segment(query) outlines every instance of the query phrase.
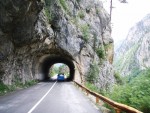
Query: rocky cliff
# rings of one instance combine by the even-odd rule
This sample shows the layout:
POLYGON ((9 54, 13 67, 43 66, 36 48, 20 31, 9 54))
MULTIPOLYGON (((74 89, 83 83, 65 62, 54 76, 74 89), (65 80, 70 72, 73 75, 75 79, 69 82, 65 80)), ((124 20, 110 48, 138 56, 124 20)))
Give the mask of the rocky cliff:
POLYGON ((130 29, 127 37, 123 42, 119 49, 116 51, 115 56, 115 61, 114 65, 116 66, 116 70, 121 71, 119 72, 123 75, 128 75, 132 73, 136 73, 141 70, 143 70, 150 67, 150 14, 147 15, 147 16, 143 18, 143 19, 130 29))
POLYGON ((79 82, 85 82, 92 64, 95 64, 99 67, 98 71, 98 75, 94 81, 97 86, 101 88, 105 88, 109 86, 114 83, 113 70, 111 65, 113 57, 113 41, 110 35, 111 31, 109 16, 103 7, 101 2, 98 0, 33 0, 1 0, 0 3, 0 81, 6 84, 13 84, 16 80, 16 79, 24 83, 27 81, 35 79, 44 79, 47 77, 48 71, 51 65, 58 62, 66 63, 70 68, 72 75, 75 75, 71 78, 79 82))

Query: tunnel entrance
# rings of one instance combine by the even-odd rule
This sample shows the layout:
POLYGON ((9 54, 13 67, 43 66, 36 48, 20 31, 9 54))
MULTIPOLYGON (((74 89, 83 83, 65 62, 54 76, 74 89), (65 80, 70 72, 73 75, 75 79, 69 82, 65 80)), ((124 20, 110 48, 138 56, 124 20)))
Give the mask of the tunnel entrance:
POLYGON ((44 81, 48 81, 52 79, 50 79, 51 77, 49 76, 49 72, 53 65, 57 63, 61 63, 66 65, 69 69, 69 74, 67 78, 64 80, 69 81, 73 81, 74 78, 75 68, 74 64, 72 59, 64 56, 62 57, 63 56, 54 55, 51 55, 44 57, 41 62, 41 67, 40 65, 41 69, 41 73, 40 71, 41 75, 41 79, 40 80, 44 81))
POLYGON ((50 67, 49 72, 49 76, 51 81, 60 80, 58 81, 63 81, 68 80, 66 79, 70 77, 70 70, 68 66, 66 64, 62 63, 57 63, 55 64, 54 64, 50 67))

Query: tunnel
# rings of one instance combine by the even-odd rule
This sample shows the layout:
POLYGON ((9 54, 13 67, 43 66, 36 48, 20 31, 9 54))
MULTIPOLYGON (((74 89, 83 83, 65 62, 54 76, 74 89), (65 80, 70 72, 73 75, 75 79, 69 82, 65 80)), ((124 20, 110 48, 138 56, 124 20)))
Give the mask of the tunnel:
POLYGON ((64 81, 73 81, 74 78, 75 68, 74 64, 71 58, 63 56, 55 55, 49 55, 51 56, 47 56, 44 58, 43 59, 41 63, 41 67, 40 65, 41 69, 41 76, 42 76, 41 80, 44 81, 49 81, 50 79, 49 74, 49 70, 51 67, 53 65, 57 63, 61 63, 66 64, 69 68, 69 77, 64 81))

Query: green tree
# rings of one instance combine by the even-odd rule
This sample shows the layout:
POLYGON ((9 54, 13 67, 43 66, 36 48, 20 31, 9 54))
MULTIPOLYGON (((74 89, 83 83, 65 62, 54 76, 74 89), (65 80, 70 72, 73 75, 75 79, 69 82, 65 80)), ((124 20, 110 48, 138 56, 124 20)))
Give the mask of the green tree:
POLYGON ((150 92, 150 69, 146 69, 148 70, 143 71, 140 73, 135 77, 125 84, 123 85, 119 85, 115 86, 113 91, 106 96, 108 96, 112 99, 118 102, 123 103, 125 104, 133 107, 140 110, 145 113, 149 113, 150 109, 150 94, 149 96, 150 92))

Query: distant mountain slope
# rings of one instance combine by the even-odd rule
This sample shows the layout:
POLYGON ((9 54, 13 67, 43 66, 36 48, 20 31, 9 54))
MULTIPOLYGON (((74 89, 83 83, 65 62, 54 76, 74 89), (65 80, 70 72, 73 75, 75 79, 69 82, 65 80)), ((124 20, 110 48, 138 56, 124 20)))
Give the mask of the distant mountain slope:
POLYGON ((116 70, 120 72, 122 76, 128 75, 132 73, 136 74, 139 70, 143 70, 149 67, 150 67, 150 13, 143 18, 143 19, 130 29, 127 37, 123 42, 120 47, 116 50, 115 55, 114 61, 114 65, 116 68, 116 70))

